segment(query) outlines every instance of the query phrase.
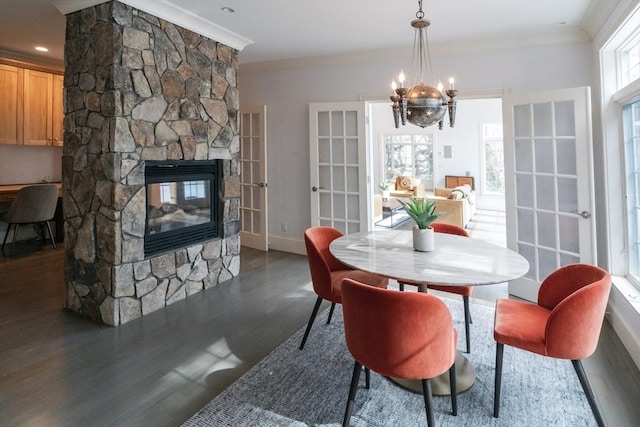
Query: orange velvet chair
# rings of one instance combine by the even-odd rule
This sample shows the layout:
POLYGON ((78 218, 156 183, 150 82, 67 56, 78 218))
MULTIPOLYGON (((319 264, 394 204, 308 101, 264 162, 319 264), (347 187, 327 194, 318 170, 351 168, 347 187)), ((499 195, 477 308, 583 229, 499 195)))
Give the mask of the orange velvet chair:
MULTIPOLYGON (((347 346, 355 361, 343 426, 348 426, 355 399, 361 370, 364 365, 367 374, 371 370, 385 376, 406 379, 421 379, 428 425, 434 426, 430 379, 449 371, 451 387, 452 414, 457 416, 457 406, 455 364, 457 337, 449 310, 441 300, 429 294, 413 292, 401 292, 368 286, 351 279, 344 279, 342 286, 342 299, 344 319, 345 335, 347 346)), ((369 388, 368 380, 365 388, 369 388)))
POLYGON ((343 235, 340 231, 331 227, 319 226, 306 229, 304 237, 314 291, 318 296, 299 349, 303 349, 318 311, 323 299, 332 302, 327 322, 330 323, 336 304, 341 302, 341 285, 344 278, 351 278, 376 287, 386 288, 388 284, 388 278, 348 267, 333 256, 329 250, 330 243, 343 235))
POLYGON ((580 360, 591 355, 596 349, 611 286, 611 278, 608 272, 596 266, 585 264, 572 264, 556 270, 543 281, 539 290, 537 304, 522 301, 506 299, 498 299, 495 312, 494 338, 497 342, 494 405, 494 417, 498 418, 500 400, 502 365, 504 344, 549 357, 571 360, 598 424, 602 426, 603 422, 580 360))
MULTIPOLYGON (((471 344, 470 337, 470 323, 472 323, 469 300, 473 290, 473 286, 448 286, 428 284, 427 288, 445 292, 461 295, 463 299, 465 320, 466 353, 470 353, 470 348, 471 344)), ((465 229, 455 225, 443 223, 432 223, 431 226, 435 232, 451 234, 469 237, 469 236, 465 229)), ((401 290, 404 290, 404 285, 418 285, 415 283, 408 282, 404 281, 398 281, 401 290)))

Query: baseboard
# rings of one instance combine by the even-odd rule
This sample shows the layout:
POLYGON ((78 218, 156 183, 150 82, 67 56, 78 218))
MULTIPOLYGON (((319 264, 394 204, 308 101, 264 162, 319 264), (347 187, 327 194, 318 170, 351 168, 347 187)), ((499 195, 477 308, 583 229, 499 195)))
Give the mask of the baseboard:
POLYGON ((306 255, 306 248, 303 240, 298 240, 290 239, 274 236, 269 236, 269 249, 301 255, 306 255))
POLYGON ((616 277, 612 287, 609 301, 607 318, 618 336, 629 353, 636 366, 640 369, 640 313, 628 299, 639 293, 637 289, 623 279, 616 277))

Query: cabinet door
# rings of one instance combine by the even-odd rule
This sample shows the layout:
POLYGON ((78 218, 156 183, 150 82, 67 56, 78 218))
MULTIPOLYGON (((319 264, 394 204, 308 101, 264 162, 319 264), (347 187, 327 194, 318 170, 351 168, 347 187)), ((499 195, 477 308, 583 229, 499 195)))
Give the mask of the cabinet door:
POLYGON ((63 126, 64 117, 63 104, 63 83, 64 77, 61 75, 53 75, 52 100, 52 146, 63 146, 63 135, 64 131, 63 126))
POLYGON ((53 74, 24 69, 24 145, 51 145, 52 139, 52 104, 51 99, 53 79, 53 74))
POLYGON ((16 67, 0 64, 0 144, 22 144, 22 128, 23 124, 22 109, 23 75, 22 69, 16 67))

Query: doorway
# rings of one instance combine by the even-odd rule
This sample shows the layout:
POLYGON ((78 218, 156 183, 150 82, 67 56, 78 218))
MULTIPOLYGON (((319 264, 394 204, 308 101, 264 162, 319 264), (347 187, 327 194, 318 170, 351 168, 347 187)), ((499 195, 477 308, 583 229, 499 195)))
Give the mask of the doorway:
MULTIPOLYGON (((445 175, 472 176, 475 182, 475 196, 476 210, 469 225, 475 226, 477 232, 494 239, 506 247, 506 237, 504 183, 504 148, 502 138, 502 98, 465 99, 458 101, 456 124, 453 129, 446 125, 441 131, 435 126, 422 129, 411 124, 395 129, 389 101, 368 103, 369 123, 367 144, 371 149, 370 165, 371 185, 372 194, 380 194, 378 184, 389 179, 385 166, 388 162, 384 158, 389 151, 385 149, 385 135, 413 134, 432 135, 433 151, 431 170, 432 178, 424 180, 424 189, 427 193, 432 192, 435 187, 445 187, 445 175), (487 225, 481 225, 486 217, 487 225), (495 234, 498 226, 499 233, 495 234)), ((388 185, 393 186, 392 179, 388 185)))

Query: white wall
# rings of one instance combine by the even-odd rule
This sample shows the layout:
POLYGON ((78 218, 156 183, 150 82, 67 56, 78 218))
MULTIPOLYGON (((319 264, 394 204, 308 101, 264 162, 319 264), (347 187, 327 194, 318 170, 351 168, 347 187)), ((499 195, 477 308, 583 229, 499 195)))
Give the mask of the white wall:
POLYGON ((62 168, 61 163, 62 151, 62 147, 19 146, 15 145, 0 145, 0 185, 36 183, 41 182, 45 180, 49 182, 60 182, 62 178, 62 168))
MULTIPOLYGON (((389 83, 401 68, 409 70, 411 59, 409 55, 400 62, 393 58, 349 64, 332 64, 286 69, 268 69, 254 71, 252 67, 240 68, 238 75, 241 105, 267 105, 269 201, 269 223, 271 248, 305 253, 302 243, 304 229, 310 226, 310 202, 308 104, 314 102, 356 101, 364 97, 382 97, 390 95, 389 83), (280 231, 281 221, 287 221, 288 232, 280 231)), ((432 62, 437 70, 444 70, 441 78, 444 82, 449 74, 456 75, 456 85, 463 93, 465 88, 475 90, 498 88, 509 88, 515 91, 532 91, 594 85, 594 65, 591 42, 577 42, 554 45, 525 47, 514 49, 439 55, 432 55, 432 62)), ((460 110, 457 120, 464 120, 460 110)), ((450 131, 455 134, 456 128, 450 131)))

